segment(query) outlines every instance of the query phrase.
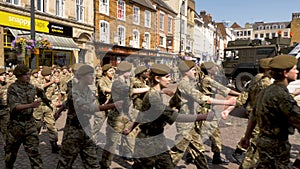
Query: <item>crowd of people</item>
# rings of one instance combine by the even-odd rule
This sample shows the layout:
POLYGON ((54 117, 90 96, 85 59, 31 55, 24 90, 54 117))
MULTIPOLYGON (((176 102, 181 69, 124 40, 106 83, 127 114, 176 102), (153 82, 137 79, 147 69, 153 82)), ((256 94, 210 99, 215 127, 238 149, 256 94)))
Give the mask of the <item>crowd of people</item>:
POLYGON ((208 134, 213 154, 212 163, 226 165, 229 161, 221 157, 221 151, 222 143, 220 130, 218 124, 220 118, 226 119, 230 112, 237 107, 244 107, 247 111, 249 122, 245 132, 232 155, 241 169, 260 168, 300 168, 300 154, 292 166, 290 162, 290 145, 288 141, 288 134, 294 134, 294 130, 300 128, 300 110, 293 96, 300 94, 300 89, 291 94, 287 89, 289 82, 296 80, 298 72, 296 68, 297 61, 293 56, 280 55, 275 57, 260 60, 260 72, 251 82, 245 91, 239 92, 227 87, 217 73, 219 66, 212 62, 204 62, 200 66, 189 60, 181 60, 177 66, 178 78, 171 78, 171 69, 168 65, 154 63, 148 67, 144 65, 136 67, 128 61, 121 61, 116 67, 111 64, 105 64, 95 68, 86 64, 76 63, 70 67, 42 66, 38 69, 30 70, 26 65, 20 65, 6 73, 4 69, 0 71, 0 120, 2 137, 4 141, 5 157, 5 167, 9 169, 13 168, 21 144, 23 144, 32 168, 43 168, 43 163, 39 149, 39 134, 43 127, 47 132, 52 152, 59 154, 58 169, 71 169, 76 158, 80 155, 84 168, 99 169, 105 169, 110 168, 114 155, 117 154, 126 160, 133 161, 132 169, 151 169, 155 168, 170 169, 175 168, 178 162, 186 155, 186 159, 200 169, 208 168, 203 141, 203 136, 208 134), (63 111, 67 113, 61 146, 58 142, 58 136, 55 122, 61 115, 63 111), (166 127, 174 124, 176 129, 175 138, 170 145, 164 133, 166 127), (172 82, 176 86, 174 91, 168 88, 172 82), (98 158, 98 150, 102 148, 102 156, 98 158), (99 146, 104 137, 104 146, 99 146), (105 133, 101 130, 104 125, 105 133), (95 90, 90 86, 96 86, 95 90))

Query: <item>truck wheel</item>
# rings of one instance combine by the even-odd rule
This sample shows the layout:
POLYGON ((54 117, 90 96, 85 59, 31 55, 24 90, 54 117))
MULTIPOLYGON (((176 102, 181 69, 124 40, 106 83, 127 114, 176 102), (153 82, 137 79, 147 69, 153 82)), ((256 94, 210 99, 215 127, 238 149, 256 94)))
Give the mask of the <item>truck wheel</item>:
POLYGON ((253 77, 254 76, 250 73, 246 72, 242 72, 240 73, 236 76, 235 83, 236 88, 238 91, 242 91, 245 90, 245 89, 247 85, 251 80, 253 77))

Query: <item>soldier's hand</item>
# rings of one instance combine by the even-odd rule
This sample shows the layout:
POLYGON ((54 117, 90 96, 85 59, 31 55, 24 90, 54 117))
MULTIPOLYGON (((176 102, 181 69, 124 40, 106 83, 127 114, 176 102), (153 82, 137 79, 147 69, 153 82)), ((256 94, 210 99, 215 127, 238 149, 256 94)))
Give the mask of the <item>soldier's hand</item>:
POLYGON ((229 114, 235 107, 236 106, 229 106, 229 107, 222 111, 221 114, 221 115, 224 120, 227 119, 227 118, 229 114))
POLYGON ((35 100, 32 104, 31 102, 31 107, 34 108, 36 108, 40 106, 41 102, 40 100, 35 100))
POLYGON ((128 128, 125 128, 122 132, 122 134, 127 135, 132 131, 128 128))
POLYGON ((236 97, 233 97, 229 98, 229 99, 225 101, 227 105, 235 106, 236 104, 237 97, 236 99, 236 97))
POLYGON ((240 146, 246 149, 249 147, 250 143, 250 139, 244 137, 240 140, 239 144, 242 145, 240 146))

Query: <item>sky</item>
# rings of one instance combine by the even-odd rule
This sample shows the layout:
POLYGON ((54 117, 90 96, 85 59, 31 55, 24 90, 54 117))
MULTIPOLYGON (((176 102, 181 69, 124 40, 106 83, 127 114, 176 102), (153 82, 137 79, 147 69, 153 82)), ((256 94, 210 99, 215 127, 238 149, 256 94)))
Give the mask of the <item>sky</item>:
POLYGON ((291 21, 292 17, 292 13, 300 12, 300 0, 240 0, 195 0, 197 13, 200 14, 200 10, 205 10, 207 14, 211 14, 213 18, 213 21, 220 22, 228 22, 228 26, 231 26, 235 21, 243 28, 246 22, 252 23, 261 21, 268 22, 278 22, 291 21))

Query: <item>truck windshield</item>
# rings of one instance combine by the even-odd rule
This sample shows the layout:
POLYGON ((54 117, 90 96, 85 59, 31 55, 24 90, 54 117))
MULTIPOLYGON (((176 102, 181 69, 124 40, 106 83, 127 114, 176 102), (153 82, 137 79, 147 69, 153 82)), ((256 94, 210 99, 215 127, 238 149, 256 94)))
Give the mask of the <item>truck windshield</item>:
POLYGON ((226 61, 234 60, 238 60, 239 58, 239 51, 237 50, 225 50, 224 53, 224 57, 226 61))

